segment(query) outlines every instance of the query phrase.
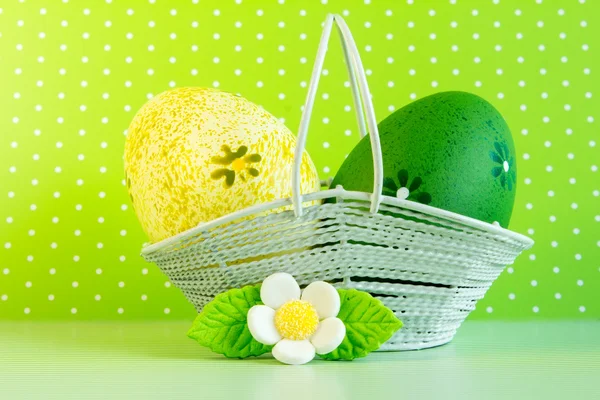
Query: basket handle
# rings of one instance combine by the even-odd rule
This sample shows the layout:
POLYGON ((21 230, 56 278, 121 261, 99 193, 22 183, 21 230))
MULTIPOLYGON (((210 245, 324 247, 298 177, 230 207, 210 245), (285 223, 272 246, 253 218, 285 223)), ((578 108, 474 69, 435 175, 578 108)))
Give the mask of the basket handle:
POLYGON ((369 131, 374 165, 374 186, 372 195, 370 211, 377 214, 382 198, 383 176, 383 166, 381 148, 378 130, 370 92, 361 60, 356 45, 348 27, 342 17, 338 15, 329 14, 325 21, 315 61, 298 132, 292 178, 292 201, 295 215, 299 217, 303 214, 300 173, 303 153, 305 149, 309 123, 323 66, 329 39, 334 21, 336 23, 341 40, 345 60, 348 71, 361 138, 367 134, 367 126, 369 131), (365 126, 365 115, 367 125, 365 126))

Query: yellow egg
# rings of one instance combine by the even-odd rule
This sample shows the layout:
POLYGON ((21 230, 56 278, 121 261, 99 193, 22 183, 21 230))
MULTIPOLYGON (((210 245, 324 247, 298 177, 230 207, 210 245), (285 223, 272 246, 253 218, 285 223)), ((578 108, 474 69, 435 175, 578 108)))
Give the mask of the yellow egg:
MULTIPOLYGON (((211 88, 179 88, 162 93, 144 105, 134 117, 127 134, 124 159, 127 185, 138 219, 153 244, 203 223, 253 205, 291 196, 291 172, 293 164, 296 139, 286 126, 265 110, 240 96, 211 88)), ((320 181, 313 163, 305 151, 302 158, 301 173, 301 188, 303 194, 320 190, 320 181)))

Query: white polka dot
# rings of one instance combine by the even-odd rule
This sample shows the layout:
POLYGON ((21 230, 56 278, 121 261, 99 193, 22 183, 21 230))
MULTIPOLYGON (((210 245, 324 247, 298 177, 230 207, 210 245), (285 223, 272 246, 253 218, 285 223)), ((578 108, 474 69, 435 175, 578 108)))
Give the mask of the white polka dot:
POLYGON ((534 306, 532 309, 532 310, 534 313, 538 313, 539 312, 539 308, 538 306, 534 306))
POLYGON ((516 297, 514 293, 509 293, 508 297, 510 300, 514 300, 516 297))

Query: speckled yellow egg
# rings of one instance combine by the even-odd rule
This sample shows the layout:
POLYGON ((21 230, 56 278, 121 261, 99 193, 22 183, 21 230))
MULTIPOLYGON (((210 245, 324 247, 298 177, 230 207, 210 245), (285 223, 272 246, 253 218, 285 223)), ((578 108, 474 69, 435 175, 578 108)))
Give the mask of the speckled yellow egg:
MULTIPOLYGON (((291 174, 296 143, 295 137, 283 123, 262 108, 238 95, 210 88, 178 88, 160 94, 144 105, 134 117, 127 134, 124 159, 127 185, 135 211, 152 244, 206 222, 253 205, 291 196, 291 174)), ((314 165, 306 152, 301 160, 302 193, 308 193, 320 190, 320 182, 314 165)))

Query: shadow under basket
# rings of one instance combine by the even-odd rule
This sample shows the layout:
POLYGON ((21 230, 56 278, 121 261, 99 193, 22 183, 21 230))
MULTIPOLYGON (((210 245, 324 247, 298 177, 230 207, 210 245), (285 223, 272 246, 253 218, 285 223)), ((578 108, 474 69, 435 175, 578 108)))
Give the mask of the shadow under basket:
POLYGON ((199 311, 218 294, 230 289, 259 283, 275 272, 291 273, 303 287, 316 280, 328 281, 338 287, 354 288, 371 293, 395 313, 404 325, 380 350, 411 350, 438 346, 451 341, 459 327, 504 268, 534 243, 531 239, 499 227, 415 202, 384 196, 378 211, 374 213, 369 210, 370 193, 350 192, 339 188, 305 195, 302 201, 316 203, 323 199, 336 202, 307 206, 299 217, 290 208, 291 198, 253 207, 202 225, 163 241, 143 248, 142 255, 147 261, 156 263, 175 285, 199 311))

